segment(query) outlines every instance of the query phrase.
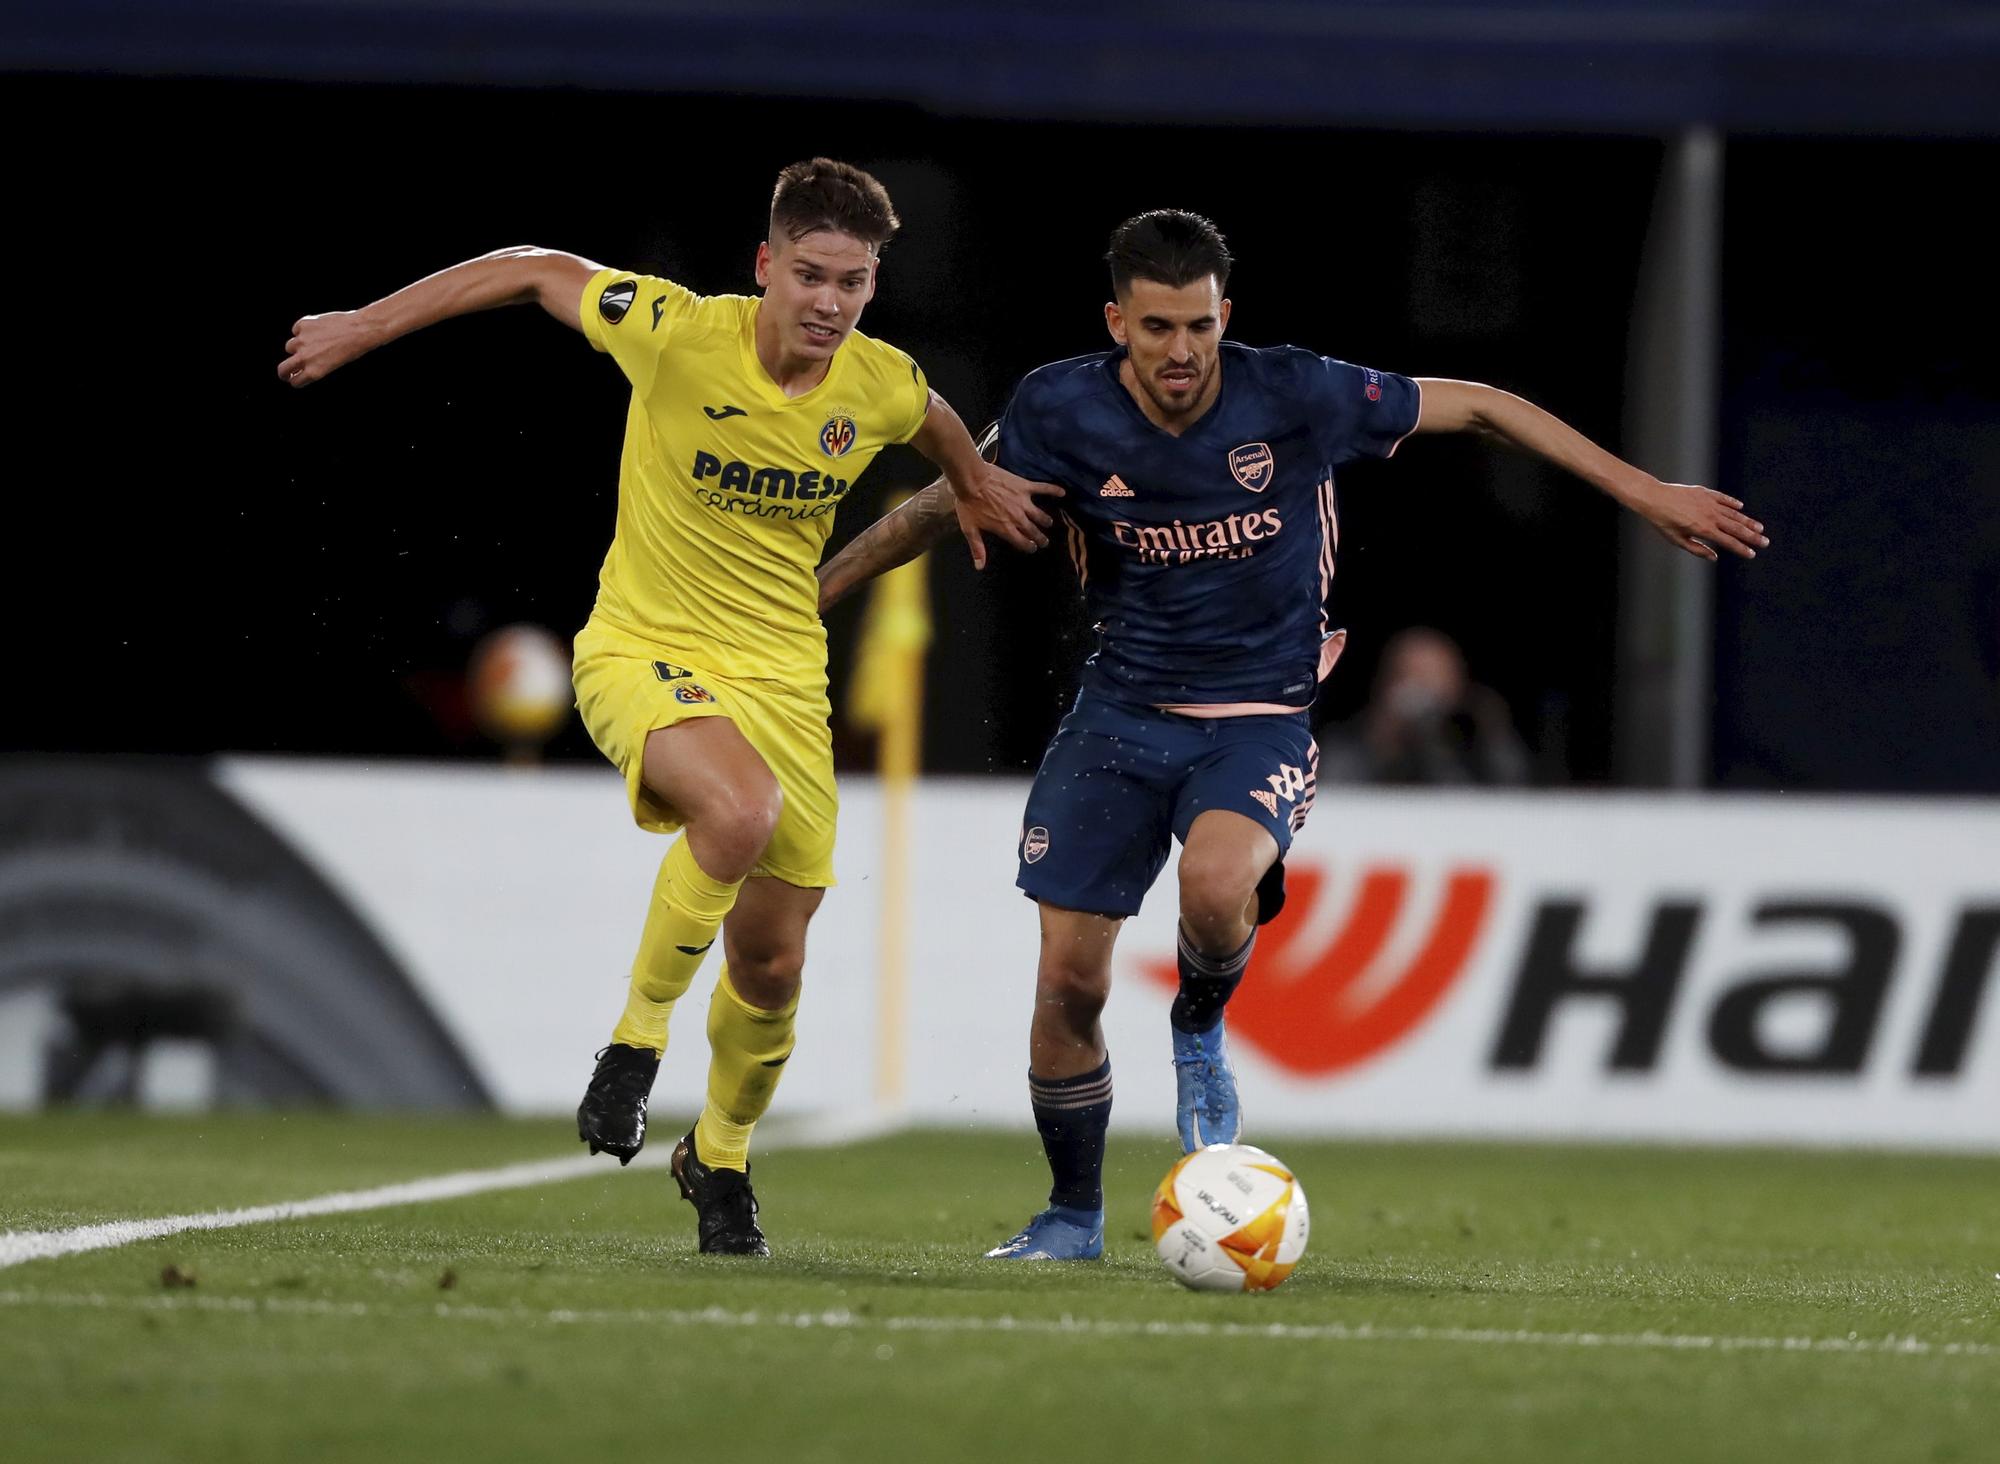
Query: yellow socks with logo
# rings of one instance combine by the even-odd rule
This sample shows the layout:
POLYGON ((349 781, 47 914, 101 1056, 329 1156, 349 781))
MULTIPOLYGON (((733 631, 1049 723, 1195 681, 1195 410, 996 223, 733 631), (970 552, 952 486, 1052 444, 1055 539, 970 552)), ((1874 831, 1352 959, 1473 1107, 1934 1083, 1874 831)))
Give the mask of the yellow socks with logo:
POLYGON ((613 1043, 665 1052, 668 1023, 674 1003, 686 991, 740 890, 742 880, 727 883, 713 879, 697 865, 686 836, 680 837, 662 860, 633 970, 625 1011, 612 1036, 613 1043))
MULTIPOLYGON (((612 1036, 615 1043, 665 1052, 670 1011, 687 989, 737 896, 742 882, 722 883, 700 869, 683 835, 663 858, 632 974, 625 1011, 612 1036)), ((707 1101, 695 1128, 700 1159, 713 1167, 746 1169, 751 1131, 768 1106, 793 1048, 797 997, 778 1010, 767 1011, 749 1004, 734 987, 724 963, 709 1006, 707 1027, 711 1048, 707 1101)))
POLYGON ((794 1045, 798 995, 779 1010, 764 1010, 745 1002, 732 983, 725 963, 709 1006, 707 1027, 711 1048, 707 1101, 695 1128, 698 1157, 713 1168, 746 1169, 751 1129, 767 1109, 794 1045))

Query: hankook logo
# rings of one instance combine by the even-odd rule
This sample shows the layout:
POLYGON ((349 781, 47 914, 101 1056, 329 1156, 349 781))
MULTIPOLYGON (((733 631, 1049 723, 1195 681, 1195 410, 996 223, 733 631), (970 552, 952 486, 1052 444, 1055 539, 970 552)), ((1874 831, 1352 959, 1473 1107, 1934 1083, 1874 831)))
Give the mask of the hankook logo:
MULTIPOLYGON (((1557 1020, 1566 1012, 1588 1008, 1611 1018, 1599 1061, 1606 1073, 1658 1073, 1673 1031, 1684 1060, 1691 1041, 1721 1070, 1772 1077, 1855 1077, 1888 1064, 1917 1080, 1955 1080, 1965 1071, 1986 992, 2000 966, 2000 902, 1973 900, 1947 912, 1942 941, 1923 940, 1918 961, 1907 960, 1909 912, 1896 901, 1801 891, 1765 895, 1717 916, 1714 897, 1659 897, 1612 960, 1585 958, 1585 930, 1597 899, 1571 890, 1528 893, 1507 949, 1482 957, 1482 944, 1493 927, 1499 882, 1493 870, 1468 863, 1427 872, 1439 894, 1418 912, 1411 867, 1385 862, 1363 866, 1336 921, 1328 923, 1329 874, 1324 866, 1298 858, 1287 867, 1291 896, 1283 913, 1261 932, 1245 980, 1228 1007, 1231 1032, 1270 1061, 1296 1075, 1321 1078, 1368 1062, 1405 1040, 1427 1021, 1477 958, 1499 965, 1507 985, 1479 1060, 1491 1071, 1533 1073, 1548 1063, 1552 1046, 1585 1040, 1557 1020), (1904 1052, 1882 1052, 1889 997, 1898 980, 1923 987, 1904 1052), (1803 948, 1832 953, 1805 963, 1776 954, 1803 948), (1708 953, 1695 980, 1697 936, 1708 953)), ((1140 963, 1148 978, 1163 989, 1178 986, 1176 963, 1153 956, 1140 963)))

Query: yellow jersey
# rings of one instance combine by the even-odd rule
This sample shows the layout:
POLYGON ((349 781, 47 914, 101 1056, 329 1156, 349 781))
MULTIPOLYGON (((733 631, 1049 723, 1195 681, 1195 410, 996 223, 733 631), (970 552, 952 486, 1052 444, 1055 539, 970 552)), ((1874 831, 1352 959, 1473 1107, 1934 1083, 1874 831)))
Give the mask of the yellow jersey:
POLYGON ((601 571, 595 616, 721 675, 782 681, 819 696, 826 691, 826 652, 815 574, 837 507, 884 445, 909 441, 924 423, 930 395, 925 376, 907 354, 856 331, 841 344, 817 387, 788 398, 763 368, 755 349, 756 296, 699 296, 663 278, 602 270, 585 287, 580 314, 587 339, 616 360, 632 386, 621 463, 616 532, 601 571))

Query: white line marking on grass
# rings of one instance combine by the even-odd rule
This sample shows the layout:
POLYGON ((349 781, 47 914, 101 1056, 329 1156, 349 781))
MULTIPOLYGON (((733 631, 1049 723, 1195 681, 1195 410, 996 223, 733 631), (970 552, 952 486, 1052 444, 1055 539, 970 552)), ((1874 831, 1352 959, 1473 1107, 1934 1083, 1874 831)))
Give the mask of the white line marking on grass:
MULTIPOLYGON (((162 1238, 190 1231, 217 1229, 447 1200, 483 1193, 608 1175, 614 1171, 605 1156, 575 1156, 562 1159, 519 1163, 491 1169, 460 1172, 371 1188, 236 1210, 99 1223, 61 1230, 0 1232, 0 1269, 23 1263, 162 1238)), ((806 1119, 777 1130, 762 1146, 765 1150, 835 1146, 880 1136, 896 1127, 892 1121, 873 1115, 839 1116, 806 1119)), ((631 1167, 664 1168, 670 1157, 671 1146, 641 1153, 631 1167)))
POLYGON ((453 1321, 560 1326, 617 1323, 672 1326, 903 1333, 1270 1340, 1294 1342, 1388 1342, 1714 1352, 1767 1352, 1985 1358, 2000 1355, 2000 1345, 1976 1342, 1936 1342, 1911 1336, 1771 1337, 1661 1333, 1547 1332, 1524 1330, 1329 1323, 1241 1323, 1194 1321, 958 1316, 868 1316, 844 1310, 784 1312, 634 1308, 628 1310, 499 1308, 447 1303, 401 1306, 277 1297, 137 1296, 0 1291, 0 1306, 289 1315, 396 1320, 426 1317, 453 1321))

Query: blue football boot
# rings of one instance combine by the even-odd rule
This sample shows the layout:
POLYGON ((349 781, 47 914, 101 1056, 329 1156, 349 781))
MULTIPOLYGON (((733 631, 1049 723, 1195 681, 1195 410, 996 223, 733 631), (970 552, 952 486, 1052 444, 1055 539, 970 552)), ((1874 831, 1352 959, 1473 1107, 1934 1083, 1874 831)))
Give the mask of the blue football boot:
POLYGON ((1234 1074, 1228 1060, 1223 1020, 1219 1017, 1208 1032, 1193 1034, 1172 1028, 1173 1057, 1177 1086, 1177 1127, 1184 1152, 1192 1152, 1206 1145, 1235 1143, 1243 1127, 1234 1074))
POLYGON ((987 1259, 1065 1261, 1093 1260, 1101 1257, 1103 1250, 1103 1212, 1052 1205, 1032 1218, 1023 1230, 1006 1242, 985 1253, 987 1259))

